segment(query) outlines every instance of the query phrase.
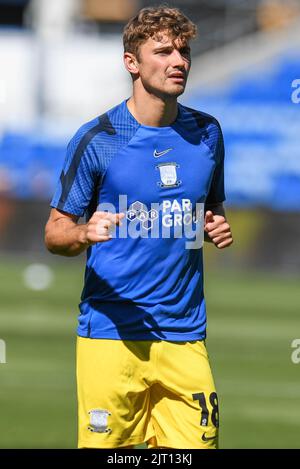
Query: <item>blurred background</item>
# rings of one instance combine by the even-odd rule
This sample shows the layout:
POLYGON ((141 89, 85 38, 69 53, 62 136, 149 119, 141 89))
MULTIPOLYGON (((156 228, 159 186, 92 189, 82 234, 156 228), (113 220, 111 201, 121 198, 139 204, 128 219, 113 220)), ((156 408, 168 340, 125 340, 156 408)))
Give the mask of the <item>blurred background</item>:
MULTIPOLYGON (((167 2, 182 9, 198 26, 199 35, 193 46, 193 65, 186 93, 179 99, 181 103, 214 115, 222 124, 226 149, 226 205, 235 240, 231 249, 221 251, 205 245, 206 293, 208 308, 208 348, 219 396, 221 419, 220 448, 300 448, 300 365, 292 362, 292 341, 300 335, 300 0, 184 0, 167 2)), ((60 173, 67 143, 79 126, 130 96, 131 83, 122 63, 122 28, 141 7, 159 4, 148 0, 0 0, 0 335, 2 356, 0 362, 0 448, 76 448, 75 333, 85 258, 59 258, 48 253, 43 244, 44 227, 49 213, 49 203, 60 173)))

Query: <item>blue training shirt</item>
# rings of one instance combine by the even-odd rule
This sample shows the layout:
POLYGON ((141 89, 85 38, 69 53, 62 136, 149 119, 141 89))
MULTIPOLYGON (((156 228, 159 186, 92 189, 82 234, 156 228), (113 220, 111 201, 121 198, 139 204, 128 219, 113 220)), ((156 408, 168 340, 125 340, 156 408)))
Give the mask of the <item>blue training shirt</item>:
POLYGON ((224 189, 224 145, 220 125, 214 117, 178 104, 177 120, 169 127, 152 127, 139 124, 129 111, 126 100, 101 116, 82 126, 69 143, 63 169, 51 206, 65 212, 79 216, 85 215, 88 220, 97 209, 125 214, 121 227, 117 227, 110 241, 96 244, 88 248, 83 292, 81 296, 78 335, 84 337, 129 340, 157 340, 184 341, 201 340, 206 337, 206 312, 203 288, 203 232, 204 204, 220 203, 225 200, 224 189))

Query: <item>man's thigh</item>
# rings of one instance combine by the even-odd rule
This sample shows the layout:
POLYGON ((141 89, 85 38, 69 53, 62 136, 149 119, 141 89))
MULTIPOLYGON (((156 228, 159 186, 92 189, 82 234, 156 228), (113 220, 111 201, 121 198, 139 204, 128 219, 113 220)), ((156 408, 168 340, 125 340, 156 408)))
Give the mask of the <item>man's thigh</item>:
POLYGON ((144 356, 149 356, 151 343, 135 344, 129 348, 121 340, 93 339, 78 337, 77 342, 77 385, 78 407, 78 448, 115 448, 140 444, 153 435, 149 421, 149 390, 144 379, 147 372, 147 360, 143 360, 144 356))
POLYGON ((155 440, 151 440, 148 446, 149 448, 157 446, 184 449, 218 448, 219 411, 216 390, 204 341, 197 341, 193 342, 161 342, 162 347, 157 357, 157 370, 159 381, 151 387, 150 397, 152 406, 151 417, 151 422, 155 432, 155 440))

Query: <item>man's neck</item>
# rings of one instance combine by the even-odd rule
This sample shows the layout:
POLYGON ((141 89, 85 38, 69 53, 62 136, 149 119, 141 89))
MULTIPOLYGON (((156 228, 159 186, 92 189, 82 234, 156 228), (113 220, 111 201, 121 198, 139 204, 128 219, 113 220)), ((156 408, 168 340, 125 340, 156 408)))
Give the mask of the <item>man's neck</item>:
POLYGON ((158 127, 169 126, 176 120, 178 109, 177 99, 175 98, 164 100, 153 95, 148 94, 144 94, 141 96, 137 96, 133 92, 133 96, 127 101, 127 105, 130 112, 139 123, 147 126, 158 127))

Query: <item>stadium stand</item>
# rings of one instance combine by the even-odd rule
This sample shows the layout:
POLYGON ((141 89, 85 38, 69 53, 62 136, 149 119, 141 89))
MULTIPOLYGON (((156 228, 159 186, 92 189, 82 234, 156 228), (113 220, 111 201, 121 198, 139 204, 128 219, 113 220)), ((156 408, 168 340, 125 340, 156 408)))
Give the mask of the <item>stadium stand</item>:
MULTIPOLYGON (((263 206, 278 209, 300 210, 299 124, 299 107, 291 98, 293 92, 292 83, 299 78, 299 23, 287 25, 289 14, 284 25, 265 20, 274 18, 263 1, 244 2, 214 0, 204 1, 171 2, 183 9, 199 22, 200 43, 209 49, 195 55, 188 91, 181 101, 218 117, 223 126, 227 153, 226 175, 228 203, 233 206, 263 206), (210 25, 213 20, 214 40, 210 40, 201 24, 210 25), (235 28, 246 15, 252 26, 235 28), (229 35, 228 30, 236 31, 229 35)), ((81 123, 99 114, 126 96, 129 84, 126 80, 121 58, 121 39, 119 34, 101 34, 77 32, 76 36, 69 31, 61 39, 43 38, 37 28, 36 32, 0 30, 0 60, 4 64, 0 94, 2 98, 0 114, 0 193, 23 199, 49 200, 57 180, 68 140, 81 123), (24 78, 17 87, 19 75, 24 78), (105 60, 105 68, 101 67, 101 60, 105 60)), ((24 10, 28 2, 16 0, 15 5, 24 10)), ((7 6, 8 2, 0 0, 0 10, 7 6)), ((138 7, 147 2, 137 2, 138 7)))

